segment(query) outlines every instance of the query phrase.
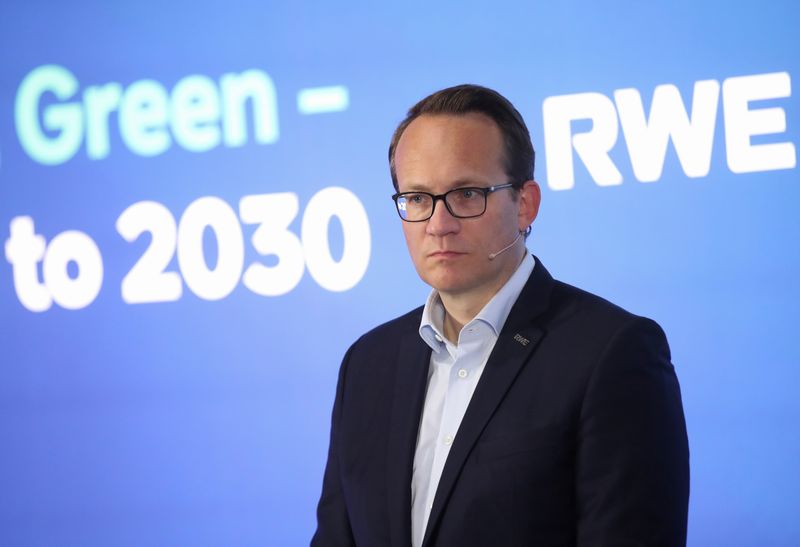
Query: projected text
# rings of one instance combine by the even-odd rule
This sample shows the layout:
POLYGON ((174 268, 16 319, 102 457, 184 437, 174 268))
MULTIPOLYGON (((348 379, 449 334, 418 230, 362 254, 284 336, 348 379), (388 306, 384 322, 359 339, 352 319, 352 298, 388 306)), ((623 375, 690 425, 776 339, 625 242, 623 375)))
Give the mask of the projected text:
POLYGON ((218 83, 205 75, 190 75, 179 80, 171 90, 155 80, 141 79, 125 87, 116 82, 86 87, 81 93, 80 81, 67 69, 58 65, 43 65, 31 71, 22 81, 17 92, 15 108, 15 122, 18 136, 23 149, 35 161, 48 165, 57 165, 69 161, 84 145, 88 158, 98 160, 105 158, 111 153, 112 115, 116 117, 120 140, 134 155, 149 156, 162 154, 175 144, 189 151, 203 152, 219 146, 238 147, 248 143, 248 126, 252 125, 253 140, 261 144, 275 143, 279 136, 278 111, 275 86, 268 74, 256 69, 222 75, 218 83), (252 105, 252 123, 248 125, 247 104, 252 105))
MULTIPOLYGON (((128 304, 176 301, 182 297, 184 284, 196 296, 205 300, 218 300, 226 297, 242 282, 247 289, 259 295, 275 297, 288 293, 298 285, 306 269, 317 284, 328 291, 338 292, 350 290, 361 280, 368 266, 371 250, 370 226, 365 209, 357 196, 345 188, 328 186, 311 197, 303 212, 299 237, 288 228, 300 211, 298 196, 292 193, 249 195, 241 198, 237 212, 224 200, 211 196, 201 197, 189 204, 177 222, 169 209, 156 201, 142 201, 129 206, 116 220, 116 229, 125 241, 133 242, 147 232, 151 235, 150 244, 121 281, 121 297, 128 304), (267 266, 259 260, 245 265, 245 242, 241 224, 256 226, 250 242, 258 256, 277 258, 277 264, 267 266), (343 253, 337 261, 332 255, 329 242, 329 224, 334 216, 340 221, 343 234, 343 253), (209 229, 216 240, 217 259, 214 267, 209 268, 203 246, 203 234, 209 229), (167 271, 175 254, 178 266, 177 271, 167 271)), ((17 216, 10 222, 10 235, 5 244, 5 257, 12 266, 15 292, 21 304, 32 312, 46 311, 55 303, 66 309, 81 309, 91 304, 97 297, 103 284, 104 271, 101 251, 89 235, 75 230, 62 232, 47 242, 43 236, 35 232, 34 220, 28 216, 17 216), (43 274, 41 280, 38 274, 40 263, 43 274), (73 263, 77 272, 69 272, 73 263)))
POLYGON ((668 145, 671 139, 685 176, 694 178, 707 176, 710 169, 719 98, 722 94, 725 143, 728 168, 735 173, 742 173, 794 168, 796 164, 795 144, 788 142, 751 143, 751 137, 780 134, 786 131, 786 113, 781 107, 757 108, 749 106, 752 101, 787 98, 791 96, 791 79, 787 72, 727 78, 721 85, 714 79, 695 82, 690 115, 686 110, 678 88, 670 83, 655 87, 649 117, 645 113, 640 92, 633 88, 619 89, 613 92, 613 100, 602 93, 591 92, 547 97, 542 105, 548 178, 548 186, 556 191, 572 189, 575 181, 573 150, 582 161, 595 183, 600 186, 614 186, 622 183, 623 176, 609 154, 617 142, 621 125, 634 176, 641 182, 653 182, 661 177, 668 145), (590 120, 593 124, 589 131, 573 134, 571 123, 579 120, 590 120))

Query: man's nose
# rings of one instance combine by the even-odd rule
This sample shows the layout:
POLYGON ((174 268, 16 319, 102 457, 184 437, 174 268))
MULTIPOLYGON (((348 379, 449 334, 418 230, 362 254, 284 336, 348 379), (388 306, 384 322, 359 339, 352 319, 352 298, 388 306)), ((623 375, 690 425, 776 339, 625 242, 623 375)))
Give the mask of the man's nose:
POLYGON ((447 208, 443 199, 434 201, 434 207, 433 214, 427 222, 426 232, 437 236, 458 231, 460 224, 459 219, 453 216, 447 208))

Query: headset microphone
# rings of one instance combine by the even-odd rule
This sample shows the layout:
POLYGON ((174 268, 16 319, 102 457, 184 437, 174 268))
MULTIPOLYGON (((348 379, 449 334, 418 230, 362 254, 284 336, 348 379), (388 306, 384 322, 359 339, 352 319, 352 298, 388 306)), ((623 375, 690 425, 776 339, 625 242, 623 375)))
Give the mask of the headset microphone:
POLYGON ((522 231, 520 231, 515 239, 508 245, 502 249, 496 252, 489 254, 488 257, 489 260, 493 260, 502 253, 506 251, 515 245, 519 239, 525 233, 522 231))

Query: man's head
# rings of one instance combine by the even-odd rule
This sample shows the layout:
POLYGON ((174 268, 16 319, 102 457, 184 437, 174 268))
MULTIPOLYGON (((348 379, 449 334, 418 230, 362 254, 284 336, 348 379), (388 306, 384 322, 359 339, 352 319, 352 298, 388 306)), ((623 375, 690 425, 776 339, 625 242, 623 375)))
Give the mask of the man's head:
MULTIPOLYGON (((477 302, 486 302, 501 287, 516 268, 524 252, 524 241, 517 236, 527 229, 536 216, 540 200, 539 187, 533 180, 533 151, 524 122, 511 104, 496 92, 475 86, 461 86, 437 92, 414 106, 395 132, 389 152, 394 183, 399 192, 423 192, 436 195, 467 187, 481 189, 511 183, 515 186, 487 194, 485 213, 469 218, 459 218, 450 212, 443 201, 435 201, 431 217, 417 222, 403 222, 403 230, 412 260, 421 278, 445 296, 461 295, 477 302), (489 257, 508 246, 508 251, 489 257)), ((470 192, 470 196, 483 197, 482 192, 470 192)), ((417 200, 421 195, 414 194, 412 199, 417 200)))

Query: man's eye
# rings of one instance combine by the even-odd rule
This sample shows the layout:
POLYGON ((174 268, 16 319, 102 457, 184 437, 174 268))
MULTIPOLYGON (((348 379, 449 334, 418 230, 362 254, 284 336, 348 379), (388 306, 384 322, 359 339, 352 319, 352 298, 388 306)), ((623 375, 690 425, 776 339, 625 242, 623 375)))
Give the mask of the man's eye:
POLYGON ((465 189, 461 191, 460 192, 459 197, 465 200, 467 200, 472 199, 476 197, 476 192, 472 189, 465 189))
POLYGON ((406 196, 406 201, 410 204, 414 205, 418 205, 424 203, 427 197, 423 194, 411 194, 406 196))

